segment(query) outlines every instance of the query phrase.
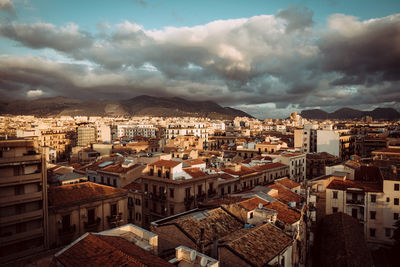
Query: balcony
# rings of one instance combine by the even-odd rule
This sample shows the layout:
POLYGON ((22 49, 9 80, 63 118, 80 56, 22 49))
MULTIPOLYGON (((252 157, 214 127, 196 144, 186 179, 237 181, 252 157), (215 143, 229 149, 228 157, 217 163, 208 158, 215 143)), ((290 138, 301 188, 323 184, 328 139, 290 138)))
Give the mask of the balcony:
POLYGON ((84 222, 84 225, 85 231, 90 232, 97 232, 98 230, 98 226, 100 225, 101 219, 102 218, 97 217, 97 219, 95 221, 91 222, 84 222))
POLYGON ((358 200, 350 199, 346 199, 346 204, 355 205, 364 205, 365 201, 364 203, 364 199, 361 200, 357 199, 358 200))
POLYGON ((122 217, 122 213, 120 213, 116 215, 107 216, 107 220, 110 225, 112 225, 116 226, 123 222, 122 217))
POLYGON ((216 190, 208 190, 207 195, 209 196, 207 197, 212 197, 216 195, 216 190))
POLYGON ((4 164, 15 163, 21 164, 25 162, 28 164, 30 164, 34 161, 39 162, 41 161, 41 154, 36 154, 32 155, 27 155, 16 157, 4 157, 0 158, 0 164, 4 164))
POLYGON ((41 228, 37 228, 39 229, 36 229, 24 232, 7 235, 0 237, 0 242, 2 245, 3 246, 8 245, 14 243, 20 242, 25 240, 32 239, 38 237, 43 236, 43 229, 41 228))
POLYGON ((64 227, 59 229, 59 231, 58 229, 59 236, 64 237, 72 237, 75 233, 76 229, 76 225, 75 224, 64 228, 64 227))
POLYGON ((165 201, 167 198, 166 194, 162 193, 163 194, 153 194, 153 199, 156 200, 165 201))
POLYGON ((206 197, 206 195, 203 191, 201 194, 197 194, 196 196, 196 200, 200 202, 204 201, 206 197))
POLYGON ((0 178, 0 187, 9 186, 28 183, 40 182, 42 177, 41 178, 41 173, 33 173, 35 174, 22 175, 16 176, 4 177, 0 178))
POLYGON ((11 196, 5 197, 0 198, 0 207, 2 207, 14 205, 23 203, 37 201, 42 200, 42 193, 40 190, 39 192, 29 193, 18 195, 11 196))
POLYGON ((43 216, 43 210, 41 209, 39 210, 33 211, 10 216, 4 216, 0 217, 0 226, 6 226, 4 225, 14 224, 22 222, 29 220, 33 220, 42 218, 43 216))

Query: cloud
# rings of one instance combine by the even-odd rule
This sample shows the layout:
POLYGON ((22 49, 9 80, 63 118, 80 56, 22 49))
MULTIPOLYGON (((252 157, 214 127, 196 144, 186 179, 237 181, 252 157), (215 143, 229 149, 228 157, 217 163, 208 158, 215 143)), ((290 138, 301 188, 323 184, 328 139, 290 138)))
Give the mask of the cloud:
POLYGON ((27 95, 28 98, 35 98, 39 97, 43 95, 43 91, 39 89, 35 89, 37 90, 29 90, 26 95, 27 95))
POLYGON ((0 0, 0 10, 2 10, 13 16, 15 16, 15 9, 13 3, 9 0, 0 0))
POLYGON ((8 91, 10 96, 23 97, 30 90, 41 89, 45 95, 79 96, 83 98, 127 98, 142 94, 165 96, 176 96, 201 100, 212 100, 225 105, 240 106, 257 114, 282 114, 294 108, 299 109, 321 107, 328 109, 344 106, 387 105, 400 100, 400 28, 400 15, 396 14, 386 17, 363 21, 355 17, 338 14, 330 16, 324 29, 315 29, 310 10, 296 6, 290 6, 274 15, 265 15, 229 20, 220 20, 192 27, 168 27, 152 30, 128 21, 113 26, 106 22, 98 25, 98 33, 85 32, 73 23, 60 27, 48 23, 20 24, 13 23, 0 26, 0 34, 31 49, 50 49, 70 60, 57 60, 57 58, 0 56, 0 76, 4 78, 0 82, 0 92, 8 91))
POLYGON ((293 31, 300 30, 301 30, 312 27, 314 23, 312 18, 313 16, 313 11, 305 7, 292 5, 289 5, 287 9, 283 10, 280 10, 277 15, 277 17, 279 17, 287 21, 286 31, 289 33, 293 31))

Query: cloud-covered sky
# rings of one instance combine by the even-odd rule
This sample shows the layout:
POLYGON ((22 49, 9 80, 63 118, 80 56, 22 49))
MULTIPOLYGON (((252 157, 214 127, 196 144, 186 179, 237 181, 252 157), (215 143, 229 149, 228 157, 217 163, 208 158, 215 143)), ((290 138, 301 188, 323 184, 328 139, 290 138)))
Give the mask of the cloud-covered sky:
POLYGON ((368 110, 378 106, 400 108, 400 11, 400 5, 392 1, 351 1, 350 5, 343 1, 298 1, 291 3, 284 1, 203 1, 195 5, 189 1, 169 1, 169 6, 162 1, 128 1, 91 4, 72 1, 52 1, 0 0, 0 98, 31 98, 55 96, 107 99, 122 99, 144 94, 159 96, 177 96, 194 100, 213 100, 222 105, 239 108, 260 118, 269 117, 286 117, 291 111, 313 108, 320 108, 330 111, 344 106, 368 110))

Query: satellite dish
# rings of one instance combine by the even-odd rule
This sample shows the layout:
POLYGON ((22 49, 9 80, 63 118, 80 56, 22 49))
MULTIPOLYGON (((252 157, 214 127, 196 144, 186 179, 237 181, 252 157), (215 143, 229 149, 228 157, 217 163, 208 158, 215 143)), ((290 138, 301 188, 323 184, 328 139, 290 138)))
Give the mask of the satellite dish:
POLYGON ((263 204, 261 203, 259 203, 258 208, 261 209, 263 208, 263 204))
POLYGON ((204 257, 202 257, 200 263, 201 266, 204 267, 207 265, 207 259, 204 257))
POLYGON ((190 253, 190 257, 191 261, 194 261, 196 258, 197 254, 195 250, 192 250, 190 253))

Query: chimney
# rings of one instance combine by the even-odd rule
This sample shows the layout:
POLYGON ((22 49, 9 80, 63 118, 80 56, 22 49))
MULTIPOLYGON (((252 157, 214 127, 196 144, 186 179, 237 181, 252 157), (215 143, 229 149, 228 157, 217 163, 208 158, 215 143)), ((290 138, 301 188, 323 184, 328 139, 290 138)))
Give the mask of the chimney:
POLYGON ((216 232, 216 225, 214 224, 212 224, 213 232, 213 242, 212 246, 211 257, 215 259, 218 259, 218 240, 216 234, 217 230, 216 232))
POLYGON ((200 235, 199 246, 199 250, 202 254, 204 251, 204 227, 202 227, 204 226, 200 227, 200 235))

